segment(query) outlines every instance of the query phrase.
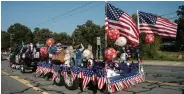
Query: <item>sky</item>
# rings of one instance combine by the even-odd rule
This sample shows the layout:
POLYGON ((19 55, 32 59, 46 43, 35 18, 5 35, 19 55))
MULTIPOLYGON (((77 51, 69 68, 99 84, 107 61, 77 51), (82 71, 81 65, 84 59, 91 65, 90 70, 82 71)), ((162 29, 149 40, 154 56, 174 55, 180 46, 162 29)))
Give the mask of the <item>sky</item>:
MULTIPOLYGON (((6 31, 9 27, 9 26, 14 24, 15 23, 20 23, 28 27, 33 31, 35 27, 43 28, 47 28, 51 30, 53 32, 67 32, 70 36, 75 29, 76 29, 77 25, 82 25, 83 23, 84 25, 87 20, 92 20, 95 24, 100 25, 104 25, 105 19, 105 2, 101 1, 95 1, 91 3, 87 1, 1 1, 1 30, 6 31), (90 3, 84 7, 78 9, 77 11, 67 12, 79 7, 84 5, 88 3, 90 3), (69 12, 64 16, 63 14, 69 12), (52 18, 56 18, 52 20, 51 21, 52 18)), ((120 8, 122 10, 130 15, 137 12, 137 10, 150 13, 161 15, 176 12, 176 11, 180 5, 184 5, 184 1, 162 1, 164 2, 158 1, 108 1, 108 3, 110 3, 116 7, 120 8)), ((170 18, 177 17, 176 13, 168 15, 167 15, 163 17, 170 18)), ((175 19, 169 19, 172 21, 175 19)))

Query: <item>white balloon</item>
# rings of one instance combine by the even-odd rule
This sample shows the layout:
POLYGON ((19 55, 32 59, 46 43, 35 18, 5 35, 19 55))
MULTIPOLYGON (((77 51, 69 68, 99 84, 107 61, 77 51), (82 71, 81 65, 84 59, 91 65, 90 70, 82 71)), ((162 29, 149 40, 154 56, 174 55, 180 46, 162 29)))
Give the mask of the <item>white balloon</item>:
POLYGON ((122 53, 120 57, 121 60, 125 61, 128 54, 126 53, 122 53))
POLYGON ((127 41, 128 40, 124 37, 120 37, 115 41, 115 45, 122 46, 126 45, 127 41))
POLYGON ((90 51, 87 49, 83 51, 83 57, 85 58, 89 56, 90 55, 90 51))

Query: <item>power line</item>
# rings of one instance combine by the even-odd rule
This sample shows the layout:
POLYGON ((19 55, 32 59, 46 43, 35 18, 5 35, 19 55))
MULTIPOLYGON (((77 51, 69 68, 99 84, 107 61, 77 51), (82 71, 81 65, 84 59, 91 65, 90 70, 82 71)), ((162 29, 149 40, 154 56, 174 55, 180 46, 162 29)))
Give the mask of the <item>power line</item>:
POLYGON ((172 18, 167 18, 170 19, 174 19, 179 17, 170 17, 172 18))
POLYGON ((171 12, 173 13, 169 13, 161 15, 161 16, 172 15, 170 14, 175 14, 177 12, 171 12))
MULTIPOLYGON (((85 10, 91 9, 98 6, 102 4, 103 4, 105 3, 101 3, 97 4, 91 7, 89 7, 78 12, 67 16, 68 17, 76 15, 82 12, 87 12, 85 10)), ((57 19, 57 21, 58 21, 58 20, 57 19)))
POLYGON ((93 2, 90 2, 84 5, 78 7, 69 11, 65 13, 55 17, 46 21, 35 25, 30 28, 32 28, 39 25, 44 24, 48 22, 58 18, 72 12, 84 7, 93 3, 95 1, 91 1, 93 2))

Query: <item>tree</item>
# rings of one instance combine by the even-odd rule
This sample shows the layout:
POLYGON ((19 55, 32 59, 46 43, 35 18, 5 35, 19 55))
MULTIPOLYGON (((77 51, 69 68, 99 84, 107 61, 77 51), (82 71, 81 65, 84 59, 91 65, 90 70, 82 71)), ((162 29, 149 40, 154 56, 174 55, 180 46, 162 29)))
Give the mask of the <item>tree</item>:
POLYGON ((34 37, 33 41, 34 39, 34 43, 38 43, 37 42, 45 44, 45 43, 48 38, 52 38, 53 37, 52 33, 53 32, 48 29, 42 28, 44 29, 35 28, 34 33, 33 31, 34 37))
POLYGON ((132 16, 132 17, 136 23, 137 25, 137 14, 135 12, 132 16))
POLYGON ((74 39, 75 43, 75 45, 82 43, 86 46, 89 44, 93 46, 94 49, 96 46, 96 39, 97 37, 101 37, 102 45, 104 44, 104 33, 105 29, 104 26, 100 26, 93 23, 93 21, 89 20, 84 24, 82 25, 78 25, 74 32, 72 34, 72 38, 74 39))
POLYGON ((71 45, 72 43, 72 38, 68 35, 66 34, 68 33, 62 32, 60 33, 53 33, 53 37, 56 43, 61 43, 67 45, 71 45))
POLYGON ((8 49, 10 46, 10 34, 4 31, 1 31, 1 50, 4 51, 4 50, 8 50, 8 49))
POLYGON ((184 5, 181 6, 180 5, 177 11, 177 14, 179 18, 175 21, 178 25, 177 31, 176 44, 177 49, 179 50, 184 50, 184 5), (183 45, 183 49, 182 49, 182 45, 183 45))
POLYGON ((33 41, 32 38, 33 40, 33 35, 30 29, 26 26, 19 23, 16 23, 12 25, 8 28, 7 32, 12 35, 13 40, 12 38, 12 45, 14 46, 23 44, 21 43, 23 42, 27 44, 33 41))

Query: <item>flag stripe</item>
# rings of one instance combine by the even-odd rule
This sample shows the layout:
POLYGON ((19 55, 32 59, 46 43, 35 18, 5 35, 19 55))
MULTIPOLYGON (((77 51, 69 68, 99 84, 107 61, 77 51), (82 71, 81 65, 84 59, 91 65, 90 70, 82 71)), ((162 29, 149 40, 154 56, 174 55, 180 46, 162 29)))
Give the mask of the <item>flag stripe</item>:
POLYGON ((166 28, 166 26, 160 25, 153 25, 141 24, 140 27, 140 29, 145 28, 159 29, 160 31, 167 30, 168 32, 175 33, 176 35, 176 31, 178 30, 170 28, 166 28))
POLYGON ((125 26, 127 25, 125 25, 123 26, 114 22, 115 23, 108 22, 110 23, 109 26, 109 27, 119 29, 120 33, 122 30, 122 33, 124 33, 129 36, 130 36, 135 39, 137 39, 137 37, 132 35, 132 33, 131 35, 129 31, 131 30, 127 30, 130 28, 125 26))
POLYGON ((152 14, 149 13, 139 12, 140 26, 140 28, 139 28, 142 34, 143 33, 154 33, 160 35, 162 37, 174 37, 175 39, 177 32, 177 24, 174 23, 165 18, 159 17, 161 16, 156 16, 152 14))

